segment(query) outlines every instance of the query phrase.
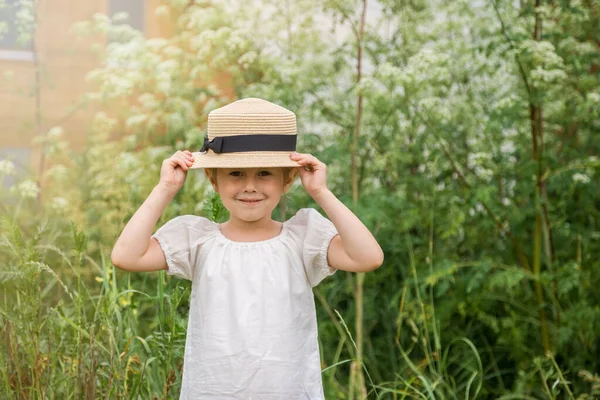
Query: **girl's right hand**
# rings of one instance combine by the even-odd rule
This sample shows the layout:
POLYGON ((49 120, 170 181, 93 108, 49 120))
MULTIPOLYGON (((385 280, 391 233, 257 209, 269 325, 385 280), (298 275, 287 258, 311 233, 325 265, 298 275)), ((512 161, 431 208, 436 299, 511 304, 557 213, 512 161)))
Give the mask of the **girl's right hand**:
POLYGON ((160 173, 160 181, 159 185, 161 185, 169 191, 175 194, 181 189, 185 181, 189 167, 193 164, 194 160, 191 152, 187 150, 182 151, 178 151, 168 158, 163 161, 160 173))

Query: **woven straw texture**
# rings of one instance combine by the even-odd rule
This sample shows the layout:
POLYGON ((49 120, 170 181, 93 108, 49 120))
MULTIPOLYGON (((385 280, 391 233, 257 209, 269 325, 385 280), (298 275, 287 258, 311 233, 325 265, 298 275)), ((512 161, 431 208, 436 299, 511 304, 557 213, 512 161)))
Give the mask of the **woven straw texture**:
MULTIPOLYGON (((255 98, 248 98, 234 102, 209 113, 208 118, 208 139, 212 140, 216 137, 222 137, 240 135, 256 135, 260 134, 271 135, 297 135, 296 118, 294 113, 282 107, 267 101, 255 98)), ((196 152, 192 154, 195 160, 191 168, 242 168, 265 167, 296 167, 300 165, 289 158, 289 152, 258 151, 250 152, 224 153, 216 154, 210 148, 206 153, 196 152)))

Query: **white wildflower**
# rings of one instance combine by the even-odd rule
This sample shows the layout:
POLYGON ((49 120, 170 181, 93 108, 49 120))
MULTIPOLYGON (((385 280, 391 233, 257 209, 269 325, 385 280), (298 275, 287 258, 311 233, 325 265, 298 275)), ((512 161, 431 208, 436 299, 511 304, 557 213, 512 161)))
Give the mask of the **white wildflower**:
POLYGON ((168 6, 166 5, 159 5, 155 10, 155 16, 160 17, 164 16, 168 16, 170 11, 168 6))
POLYGON ((509 198, 505 197, 503 198, 502 199, 502 203, 503 205, 508 206, 511 204, 511 200, 509 198))
POLYGON ((585 174, 577 173, 575 173, 572 178, 574 182, 586 184, 590 182, 590 177, 585 174))
POLYGON ((502 98, 498 100, 496 104, 496 108, 501 109, 506 108, 510 108, 514 107, 514 106, 517 101, 513 96, 508 96, 502 98))
POLYGON ((163 52, 165 56, 175 58, 182 55, 183 54, 183 50, 182 49, 178 47, 173 45, 169 45, 163 49, 163 52))
POLYGON ((514 192, 516 187, 516 180, 510 180, 505 183, 505 187, 510 197, 514 196, 514 192))
POLYGON ((58 164, 50 167, 46 172, 47 176, 51 178, 59 181, 67 177, 68 175, 68 170, 64 165, 58 164))
POLYGON ((359 93, 364 93, 362 94, 368 93, 374 91, 375 88, 376 90, 376 83, 372 77, 365 77, 360 80, 356 87, 356 91, 359 93))
POLYGON ((108 22, 109 20, 108 16, 104 14, 100 13, 94 13, 92 17, 95 22, 108 22))
POLYGON ((14 163, 10 161, 5 159, 6 160, 0 160, 0 174, 6 176, 11 176, 15 175, 16 171, 16 169, 14 163))
POLYGON ((244 53, 239 59, 238 61, 243 64, 250 64, 254 63, 257 58, 257 53, 253 51, 249 51, 249 52, 244 53))
POLYGON ((131 128, 142 124, 148 119, 148 115, 144 114, 139 114, 137 115, 133 115, 128 118, 127 117, 126 123, 125 123, 128 128, 131 128))
POLYGON ((468 139, 467 137, 467 144, 471 147, 473 147, 477 145, 478 143, 478 139, 473 137, 469 137, 468 139))
POLYGON ((16 189, 23 198, 35 198, 39 195, 40 190, 37 183, 31 180, 26 180, 22 182, 16 187, 16 189))
POLYGON ((52 201, 52 208, 57 211, 62 212, 67 210, 69 204, 68 200, 62 197, 54 197, 52 201))
MULTIPOLYGON (((112 18, 113 22, 123 22, 128 20, 129 18, 129 14, 125 12, 119 12, 115 14, 114 14, 112 18)), ((103 15, 99 17, 102 18, 100 19, 104 20, 105 15, 103 15)), ((96 17, 96 14, 93 16, 96 17)))
POLYGON ((158 101, 154 95, 150 93, 144 93, 138 97, 138 100, 141 105, 146 108, 155 108, 159 106, 159 102, 158 101))
POLYGON ((49 139, 53 139, 57 140, 61 138, 64 132, 63 128, 59 126, 54 126, 47 132, 47 136, 49 139))
POLYGON ((137 157, 131 153, 127 152, 125 152, 120 154, 119 159, 120 168, 123 169, 127 170, 132 169, 134 168, 138 161, 137 157))
POLYGON ((163 38, 153 38, 146 40, 146 46, 150 49, 154 51, 157 51, 164 47, 168 44, 167 40, 163 38))
POLYGON ((600 94, 595 92, 592 92, 587 94, 587 99, 592 103, 600 103, 600 94))
POLYGON ((488 158, 488 154, 487 154, 483 152, 477 152, 473 153, 469 153, 467 159, 467 164, 469 168, 474 168, 479 165, 483 164, 488 158))
POLYGON ((510 154, 514 153, 516 149, 513 141, 504 141, 502 144, 500 149, 502 153, 506 154, 510 154))
POLYGON ((137 137, 134 135, 128 135, 124 137, 123 136, 123 141, 127 146, 131 147, 135 147, 137 144, 137 137))
POLYGON ((502 131, 502 135, 506 138, 508 138, 513 137, 518 135, 518 131, 514 128, 511 128, 507 129, 503 129, 502 131))
POLYGON ((244 44, 244 40, 239 33, 233 32, 229 37, 226 43, 230 50, 235 50, 242 47, 244 44))
POLYGON ((490 181, 493 176, 493 171, 489 169, 480 166, 476 166, 474 169, 475 174, 481 179, 485 181, 490 181))
POLYGON ((402 74, 402 70, 398 68, 387 62, 379 66, 378 70, 378 74, 381 78, 382 79, 393 79, 402 74))

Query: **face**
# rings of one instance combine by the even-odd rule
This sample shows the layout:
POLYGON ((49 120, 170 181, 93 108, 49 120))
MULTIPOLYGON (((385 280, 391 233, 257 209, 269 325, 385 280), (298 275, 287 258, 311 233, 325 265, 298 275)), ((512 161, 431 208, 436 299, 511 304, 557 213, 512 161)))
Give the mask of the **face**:
POLYGON ((287 190, 292 182, 289 176, 285 183, 283 168, 275 167, 273 168, 241 168, 236 169, 224 168, 216 168, 216 178, 210 170, 206 171, 216 192, 218 192, 225 207, 230 213, 231 218, 246 222, 257 222, 266 218, 270 221, 272 212, 279 202, 281 197, 287 190))

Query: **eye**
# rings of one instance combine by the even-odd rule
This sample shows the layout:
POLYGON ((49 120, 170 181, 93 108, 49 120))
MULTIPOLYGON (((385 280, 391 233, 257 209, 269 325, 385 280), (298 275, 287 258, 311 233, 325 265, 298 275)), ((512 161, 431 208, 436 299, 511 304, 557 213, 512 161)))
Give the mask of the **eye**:
POLYGON ((231 176, 238 177, 242 176, 242 172, 240 171, 233 171, 228 174, 231 176))
POLYGON ((273 174, 270 171, 264 170, 258 173, 259 176, 269 176, 273 174))

